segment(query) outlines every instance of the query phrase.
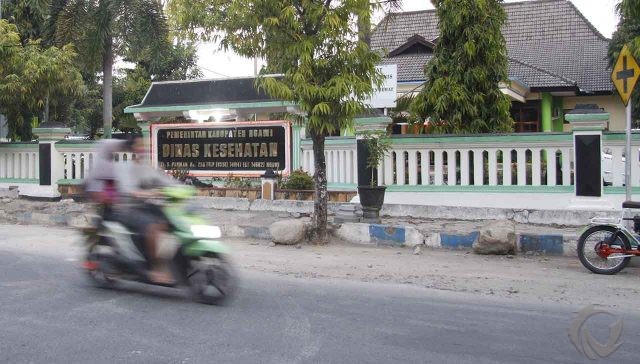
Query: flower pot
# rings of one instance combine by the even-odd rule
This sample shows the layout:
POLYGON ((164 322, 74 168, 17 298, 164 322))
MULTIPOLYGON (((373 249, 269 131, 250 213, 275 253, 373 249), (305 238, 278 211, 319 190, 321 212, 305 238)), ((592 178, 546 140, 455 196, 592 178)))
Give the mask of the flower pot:
POLYGON ((375 222, 379 223, 380 221, 379 213, 383 205, 386 186, 358 186, 359 199, 363 209, 363 220, 367 222, 375 222))

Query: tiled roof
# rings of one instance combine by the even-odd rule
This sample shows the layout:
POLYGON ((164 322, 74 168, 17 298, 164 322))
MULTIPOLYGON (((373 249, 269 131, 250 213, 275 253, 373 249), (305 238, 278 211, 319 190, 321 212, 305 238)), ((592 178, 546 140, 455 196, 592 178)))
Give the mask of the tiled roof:
MULTIPOLYGON (((607 52, 609 40, 601 35, 575 7, 569 0, 538 0, 503 4, 508 18, 503 30, 510 61, 509 76, 522 80, 531 79, 530 87, 564 87, 575 82, 580 89, 587 92, 613 91, 613 87, 609 75, 607 52)), ((412 36, 417 34, 428 40, 434 40, 439 36, 437 16, 435 10, 391 14, 378 25, 372 34, 371 43, 373 49, 383 49, 388 52, 402 45, 412 36)), ((424 80, 421 62, 429 59, 430 55, 411 55, 397 56, 392 59, 385 59, 383 63, 398 63, 398 80, 403 81, 424 80), (405 66, 410 69, 402 70, 405 66)))

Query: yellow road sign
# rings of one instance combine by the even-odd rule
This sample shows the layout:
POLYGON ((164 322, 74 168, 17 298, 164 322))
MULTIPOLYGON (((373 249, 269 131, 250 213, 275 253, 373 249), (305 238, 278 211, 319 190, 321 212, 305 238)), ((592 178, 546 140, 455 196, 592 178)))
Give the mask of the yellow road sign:
POLYGON ((630 98, 635 85, 640 75, 640 67, 626 45, 625 44, 617 59, 612 72, 611 78, 625 106, 628 104, 630 98))

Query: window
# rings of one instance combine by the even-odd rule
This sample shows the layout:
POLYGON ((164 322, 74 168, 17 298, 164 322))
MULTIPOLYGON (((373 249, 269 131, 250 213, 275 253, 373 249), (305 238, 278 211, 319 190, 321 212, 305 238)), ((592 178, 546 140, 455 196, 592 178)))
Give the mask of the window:
POLYGON ((529 132, 540 132, 540 105, 539 101, 531 101, 524 104, 512 104, 511 115, 515 123, 515 131, 524 133, 529 132))

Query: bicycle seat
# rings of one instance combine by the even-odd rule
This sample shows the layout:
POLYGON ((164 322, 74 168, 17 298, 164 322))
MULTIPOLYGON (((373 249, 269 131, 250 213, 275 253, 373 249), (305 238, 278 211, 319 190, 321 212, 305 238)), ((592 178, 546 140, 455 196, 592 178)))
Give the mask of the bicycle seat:
POLYGON ((622 207, 625 208, 640 209, 640 202, 636 201, 625 201, 624 203, 623 201, 622 207))

